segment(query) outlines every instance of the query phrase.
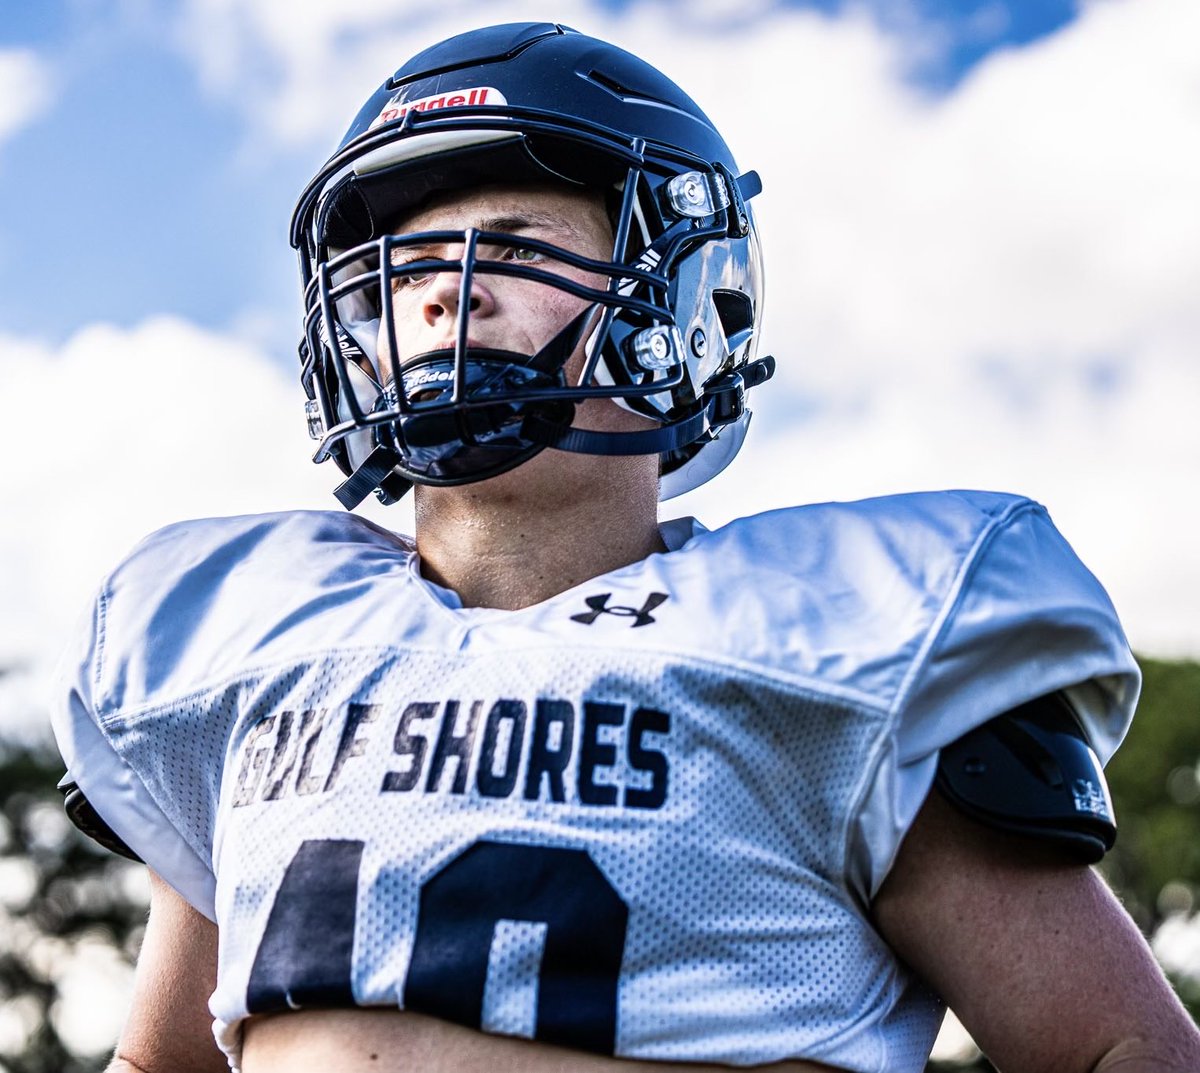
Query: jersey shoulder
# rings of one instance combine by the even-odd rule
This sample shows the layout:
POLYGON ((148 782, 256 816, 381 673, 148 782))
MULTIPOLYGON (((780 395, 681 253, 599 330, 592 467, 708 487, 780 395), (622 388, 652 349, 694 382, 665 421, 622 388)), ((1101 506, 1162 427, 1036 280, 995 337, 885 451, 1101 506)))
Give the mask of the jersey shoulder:
POLYGON ((1030 500, 1001 494, 948 492, 901 495, 851 502, 833 502, 777 510, 740 519, 716 530, 697 534, 682 550, 701 559, 704 568, 685 570, 688 583, 705 593, 710 607, 692 621, 713 623, 739 641, 750 662, 773 665, 827 687, 845 688, 887 710, 896 705, 925 649, 960 595, 985 546, 1022 514, 1041 512, 1030 500))
POLYGON ((882 732, 864 770, 861 795, 852 807, 848 878, 866 901, 878 890, 933 781, 941 751, 998 717, 1038 698, 1061 694, 1075 713, 1088 744, 1105 763, 1129 728, 1141 677, 1109 596, 1056 528, 1043 506, 1025 496, 950 490, 796 508, 748 518, 713 534, 726 552, 765 574, 771 606, 786 608, 774 631, 784 637, 788 621, 806 615, 807 626, 796 642, 816 680, 865 695, 879 715, 882 732))
POLYGON ((215 919, 212 847, 225 755, 238 707, 227 702, 244 676, 286 660, 330 624, 347 618, 336 611, 370 594, 379 577, 403 575, 411 551, 403 541, 351 515, 311 512, 194 520, 171 525, 145 538, 104 581, 96 600, 62 654, 51 696, 51 720, 78 808, 87 804, 113 843, 128 847, 210 919, 215 919))
POLYGON ((156 578, 164 573, 179 575, 198 566, 211 575, 224 569, 253 564, 256 568, 266 565, 281 548, 286 548, 293 561, 297 556, 314 557, 338 548, 351 547, 358 551, 374 546, 411 551, 410 541, 355 515, 341 512, 311 510, 193 519, 172 523, 144 537, 110 573, 111 580, 156 578))
POLYGON ((744 547, 754 556, 769 555, 774 561, 798 570, 832 566, 829 555, 844 545, 855 554, 867 554, 873 559, 881 557, 897 564, 965 557, 982 535, 1001 526, 1014 515, 1026 511, 1045 512, 1037 502, 1018 495, 978 491, 932 491, 890 495, 851 501, 834 501, 783 508, 741 518, 706 536, 744 547))
POLYGON ((811 597, 836 605, 837 617, 883 614, 903 629, 936 631, 925 636, 926 643, 938 644, 962 625, 967 609, 1004 613, 1006 628, 1017 628, 1023 619, 1042 621, 1050 610, 1091 618, 1096 629, 1119 628, 1108 595, 1056 528, 1044 506, 1024 496, 980 491, 916 492, 849 502, 830 502, 774 511, 742 519, 705 536, 715 560, 753 576, 769 572, 783 589, 769 589, 771 596, 799 584, 811 597))
POLYGON ((273 658, 282 639, 306 621, 364 596, 379 579, 405 574, 414 549, 407 541, 356 516, 334 512, 306 511, 192 520, 170 525, 146 537, 104 581, 97 601, 94 681, 99 689, 94 699, 99 710, 152 704, 166 695, 273 658))

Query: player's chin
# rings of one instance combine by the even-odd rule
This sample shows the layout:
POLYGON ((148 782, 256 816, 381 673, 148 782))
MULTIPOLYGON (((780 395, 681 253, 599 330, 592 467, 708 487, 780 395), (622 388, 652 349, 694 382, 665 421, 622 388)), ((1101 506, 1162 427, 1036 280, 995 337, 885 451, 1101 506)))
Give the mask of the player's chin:
POLYGON ((614 433, 643 431, 657 427, 658 422, 646 416, 635 413, 611 399, 605 398, 582 399, 577 405, 572 423, 574 427, 588 430, 614 433))
MULTIPOLYGON (((461 485, 418 488, 417 497, 429 503, 454 501, 512 510, 533 506, 540 510, 569 509, 595 497, 597 491, 619 492, 642 483, 657 485, 658 461, 654 456, 599 456, 555 450, 548 446, 514 468, 488 478, 461 485)), ((616 431, 610 427, 602 431, 616 431)))

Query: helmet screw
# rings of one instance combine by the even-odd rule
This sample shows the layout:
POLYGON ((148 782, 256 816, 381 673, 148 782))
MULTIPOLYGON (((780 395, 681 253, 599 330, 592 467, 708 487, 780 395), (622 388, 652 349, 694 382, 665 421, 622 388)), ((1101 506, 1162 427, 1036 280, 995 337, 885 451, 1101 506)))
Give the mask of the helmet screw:
POLYGON ((324 432, 324 424, 319 405, 315 399, 307 399, 305 405, 305 411, 307 423, 307 429, 309 437, 314 440, 320 440, 324 432))
POLYGON ((652 372, 672 368, 682 359, 683 342, 675 328, 664 325, 657 325, 643 329, 633 337, 634 360, 641 369, 652 372))
POLYGON ((702 328, 698 327, 692 332, 690 339, 690 347, 694 355, 698 358, 703 358, 707 350, 707 341, 705 333, 702 328))

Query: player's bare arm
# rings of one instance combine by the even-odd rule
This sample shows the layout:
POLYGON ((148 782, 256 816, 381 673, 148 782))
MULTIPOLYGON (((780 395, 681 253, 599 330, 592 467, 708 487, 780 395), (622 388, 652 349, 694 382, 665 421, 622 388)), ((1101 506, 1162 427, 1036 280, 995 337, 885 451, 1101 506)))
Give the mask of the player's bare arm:
POLYGON ((229 1066, 213 1039, 207 1001, 215 985, 217 969, 217 928, 151 871, 151 910, 137 965, 131 1008, 108 1073, 221 1073, 229 1066))
MULTIPOLYGON (((244 1073, 322 1073, 334 1067, 342 1073, 482 1073, 726 1073, 731 1067, 723 1064, 658 1062, 614 1059, 520 1039, 489 1036, 420 1014, 360 1010, 307 1012, 265 1020, 252 1026, 244 1056, 244 1073)), ((839 1073, 832 1067, 805 1061, 791 1061, 756 1067, 761 1073, 839 1073)))
POLYGON ((1177 1073, 1200 1068, 1200 1034, 1173 993, 1133 922, 1094 869, 1065 860, 1061 851, 1027 837, 1002 833, 965 817, 934 790, 922 810, 873 908, 887 942, 943 996, 999 1071, 1029 1073, 1177 1073))

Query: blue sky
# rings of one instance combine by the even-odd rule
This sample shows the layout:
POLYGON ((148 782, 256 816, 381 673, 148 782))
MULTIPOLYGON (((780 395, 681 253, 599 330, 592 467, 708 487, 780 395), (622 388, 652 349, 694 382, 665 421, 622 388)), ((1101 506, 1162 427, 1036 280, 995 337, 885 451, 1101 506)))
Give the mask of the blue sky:
MULTIPOLYGON (((287 217, 292 203, 318 158, 333 145, 333 130, 324 142, 256 155, 238 102, 204 89, 192 60, 180 45, 172 5, 49 0, 13 5, 0 25, 0 47, 33 49, 49 71, 48 101, 39 118, 0 148, 0 199, 10 207, 0 224, 0 328, 61 342, 82 326, 99 319, 134 324, 149 311, 172 312, 209 327, 227 326, 248 309, 285 310, 296 286, 286 242, 287 217)), ((992 51, 1026 45, 1059 30, 1076 15, 1076 4, 1065 0, 973 0, 903 4, 875 0, 871 15, 885 32, 927 42, 928 50, 913 61, 906 79, 930 94, 947 94, 992 51)), ((816 10, 836 20, 851 6, 842 0, 813 0, 807 3, 765 5, 753 22, 765 23, 770 6, 816 10)), ((637 0, 608 0, 580 13, 603 24, 605 12, 617 18, 638 6, 637 0)), ((289 336, 280 332, 270 339, 291 357, 289 336)), ((666 4, 683 18, 690 5, 666 4)), ((713 22, 736 21, 719 11, 713 22)), ((362 85, 381 78, 369 72, 362 85)))
MULTIPOLYGON (((643 54, 686 87, 723 129, 744 167, 759 169, 768 277, 765 346, 780 359, 780 375, 753 398, 757 422, 731 476, 664 508, 719 523, 736 514, 798 502, 952 485, 1017 490, 1041 499, 1112 593, 1141 651, 1200 655, 1200 560, 1191 538, 1200 516, 1180 492, 1200 469, 1200 435, 1190 432, 1200 391, 1196 281, 1200 276, 1200 104, 1194 94, 1200 6, 1178 0, 809 0, 490 0, 490 21, 554 18, 643 54)), ((17 522, 0 534, 0 661, 38 666, 96 578, 146 530, 181 516, 331 505, 332 471, 310 466, 294 369, 300 287, 286 232, 294 199, 368 93, 411 52, 478 21, 478 2, 447 0, 435 7, 388 0, 49 0, 8 5, 0 27, 0 369, 5 398, 21 399, 5 431, 22 447, 0 471, 0 498, 17 522)), ((375 519, 404 530, 411 513, 366 507, 375 519)))
POLYGON ((88 4, 22 5, 16 26, 5 17, 3 44, 32 47, 52 71, 51 98, 41 117, 0 150, 0 198, 20 211, 7 212, 0 227, 0 322, 5 328, 61 341, 82 326, 102 318, 129 325, 151 311, 173 312, 211 327, 226 324, 246 303, 284 306, 295 287, 286 244, 287 207, 313 154, 298 152, 296 160, 253 159, 235 106, 205 93, 185 56, 169 45, 169 22, 163 18, 115 26, 98 11, 80 16, 88 4))

